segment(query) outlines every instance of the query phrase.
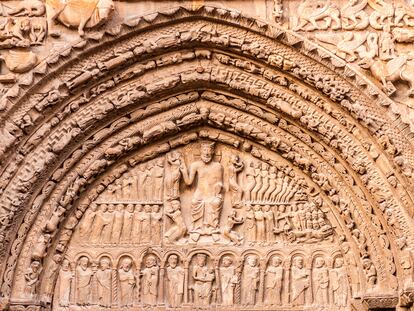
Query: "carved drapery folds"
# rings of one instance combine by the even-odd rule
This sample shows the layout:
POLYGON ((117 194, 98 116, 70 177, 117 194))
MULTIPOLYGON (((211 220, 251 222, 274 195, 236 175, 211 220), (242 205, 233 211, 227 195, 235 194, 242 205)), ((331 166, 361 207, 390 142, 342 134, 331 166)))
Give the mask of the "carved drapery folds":
MULTIPOLYGON (((14 105, 4 102, 1 155, 3 169, 1 183, 1 257, 6 263, 2 268, 1 295, 10 308, 35 306, 59 310, 67 308, 179 308, 191 310, 197 307, 242 310, 290 309, 311 308, 345 310, 365 305, 371 308, 400 305, 409 306, 411 302, 413 229, 411 221, 413 203, 409 194, 413 161, 411 144, 393 123, 395 117, 386 107, 389 100, 371 84, 367 93, 352 81, 357 73, 309 43, 282 29, 242 18, 238 25, 232 23, 232 12, 204 7, 192 12, 181 8, 147 18, 144 26, 139 18, 130 20, 127 27, 118 28, 119 37, 102 36, 103 43, 83 41, 88 52, 62 66, 52 63, 55 85, 39 79, 22 100, 16 97, 14 105), (16 238, 9 235, 7 229, 16 231, 16 238)), ((348 22, 359 26, 365 16, 358 16, 355 21, 350 17, 348 22)), ((331 27, 345 22, 333 18, 331 27)))

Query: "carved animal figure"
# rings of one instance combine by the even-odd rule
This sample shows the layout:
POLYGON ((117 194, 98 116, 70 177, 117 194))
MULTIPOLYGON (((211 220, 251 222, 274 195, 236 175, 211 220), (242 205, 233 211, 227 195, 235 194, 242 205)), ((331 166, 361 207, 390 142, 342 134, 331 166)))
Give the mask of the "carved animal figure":
POLYGON ((411 1, 410 5, 406 5, 404 2, 396 4, 395 8, 395 12, 394 25, 397 26, 410 26, 410 27, 414 26, 414 21, 411 20, 414 18, 414 1, 411 1))
POLYGON ((370 24, 374 29, 381 30, 385 24, 387 19, 387 24, 391 25, 392 23, 392 19, 394 15, 394 8, 392 3, 388 3, 383 0, 368 0, 368 3, 370 7, 374 10, 369 17, 369 20, 370 24))
POLYGON ((11 7, 9 7, 3 3, 1 4, 2 8, 2 12, 1 16, 5 16, 9 15, 14 16, 31 16, 29 17, 38 16, 42 16, 45 12, 45 7, 42 1, 36 0, 24 0, 16 3, 11 7), (5 11, 4 8, 8 8, 5 11))
POLYGON ((308 31, 319 29, 328 29, 334 21, 333 29, 338 29, 341 27, 340 12, 336 5, 331 3, 331 1, 329 0, 325 2, 323 1, 306 0, 301 2, 298 8, 298 16, 296 19, 294 27, 291 28, 296 31, 301 30, 305 30, 305 28, 310 22, 310 25, 306 29, 308 31), (321 26, 317 22, 321 20, 325 21, 325 25, 321 26))
POLYGON ((394 58, 387 62, 380 60, 374 60, 373 57, 366 57, 358 63, 362 68, 369 69, 374 77, 379 80, 382 84, 388 95, 390 95, 395 92, 395 88, 392 83, 400 80, 408 82, 410 88, 408 92, 408 96, 414 96, 414 66, 412 62, 409 62, 410 58, 406 55, 402 55, 394 58))
POLYGON ((378 35, 375 33, 366 33, 346 32, 341 34, 337 33, 319 33, 314 36, 319 40, 319 41, 333 45, 336 47, 335 54, 342 58, 346 59, 349 55, 348 61, 352 62, 358 59, 357 54, 361 58, 367 57, 371 57, 370 54, 375 54, 371 56, 373 57, 378 54, 378 35), (365 43, 367 43, 368 49, 366 48, 365 43))
POLYGON ((367 4, 368 0, 362 0, 359 4, 358 1, 360 0, 350 0, 341 10, 341 15, 342 27, 346 30, 355 30, 353 29, 360 30, 365 29, 369 24, 369 19, 368 15, 364 10, 367 4))
MULTIPOLYGON (((56 20, 68 27, 77 27, 79 35, 83 37, 85 28, 91 28, 99 25, 106 21, 114 8, 113 0, 46 0, 47 17, 49 28, 56 20)), ((57 36, 60 34, 49 29, 51 35, 57 36)))

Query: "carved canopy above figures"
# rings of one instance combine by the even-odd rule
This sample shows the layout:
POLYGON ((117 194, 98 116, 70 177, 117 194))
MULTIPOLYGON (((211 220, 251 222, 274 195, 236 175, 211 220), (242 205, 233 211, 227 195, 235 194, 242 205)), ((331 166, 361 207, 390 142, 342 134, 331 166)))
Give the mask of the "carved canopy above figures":
MULTIPOLYGON (((98 19, 78 29, 80 37, 73 45, 45 59, 8 90, 1 103, 0 262, 1 287, 0 295, 3 306, 12 310, 92 310, 113 309, 142 310, 146 308, 192 310, 196 308, 223 310, 360 310, 380 308, 410 307, 413 302, 413 202, 411 197, 414 160, 411 132, 393 111, 394 102, 363 74, 345 61, 298 35, 277 25, 246 17, 235 11, 204 6, 188 8, 175 8, 127 20, 112 28, 91 32, 88 28, 99 27, 98 19)), ((63 15, 59 15, 59 22, 69 26, 63 15)))

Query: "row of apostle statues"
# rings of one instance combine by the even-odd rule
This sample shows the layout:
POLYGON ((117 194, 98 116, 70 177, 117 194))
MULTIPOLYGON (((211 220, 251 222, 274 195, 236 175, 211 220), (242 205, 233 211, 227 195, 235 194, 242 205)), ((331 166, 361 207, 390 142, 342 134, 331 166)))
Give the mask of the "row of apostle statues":
POLYGON ((199 308, 209 308, 211 304, 226 306, 236 305, 242 308, 257 308, 261 306, 326 306, 334 307, 338 310, 346 310, 349 305, 349 292, 348 277, 343 258, 339 255, 329 260, 329 267, 326 259, 321 254, 314 258, 310 266, 305 266, 305 257, 297 254, 288 262, 276 254, 265 260, 252 253, 239 257, 229 253, 223 255, 214 261, 207 253, 196 253, 187 261, 181 261, 179 254, 171 253, 162 264, 157 254, 148 253, 139 264, 129 255, 122 256, 116 264, 112 264, 111 259, 105 255, 95 262, 83 254, 73 265, 67 258, 63 262, 59 274, 55 293, 54 310, 72 305, 83 306, 98 306, 105 308, 164 305, 174 308, 187 304, 199 308))
POLYGON ((162 205, 158 204, 142 204, 122 203, 116 204, 98 203, 92 203, 85 213, 79 228, 79 235, 82 241, 93 244, 111 244, 115 245, 122 244, 147 244, 149 243, 157 245, 161 243, 163 213, 162 212, 162 205))

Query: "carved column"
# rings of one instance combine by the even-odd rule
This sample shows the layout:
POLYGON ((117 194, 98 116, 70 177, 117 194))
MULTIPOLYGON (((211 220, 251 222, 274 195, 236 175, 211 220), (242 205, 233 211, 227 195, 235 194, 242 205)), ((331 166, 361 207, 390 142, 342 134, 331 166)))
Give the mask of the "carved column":
POLYGON ((260 279, 259 284, 258 299, 257 303, 258 305, 262 305, 264 301, 264 282, 266 266, 266 262, 265 259, 261 259, 260 262, 260 279))
POLYGON ((184 279, 184 303, 189 303, 188 290, 189 292, 189 260, 185 260, 183 261, 184 265, 185 272, 184 279))
POLYGON ((164 298, 164 294, 165 280, 164 282, 165 276, 165 263, 162 263, 160 267, 160 269, 159 292, 158 304, 162 304, 163 306, 165 303, 164 298))
POLYGON ((112 285, 111 287, 112 291, 112 305, 113 307, 117 307, 119 303, 118 298, 118 287, 117 270, 115 266, 112 270, 112 281, 111 279, 112 285))

